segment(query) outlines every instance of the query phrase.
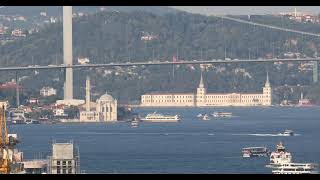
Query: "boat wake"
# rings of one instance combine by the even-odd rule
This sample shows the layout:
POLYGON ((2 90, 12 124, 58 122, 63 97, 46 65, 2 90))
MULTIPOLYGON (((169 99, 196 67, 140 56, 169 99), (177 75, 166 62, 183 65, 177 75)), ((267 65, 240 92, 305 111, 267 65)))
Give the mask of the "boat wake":
MULTIPOLYGON (((268 137, 266 136, 277 137, 287 136, 289 135, 279 134, 233 134, 231 135, 242 136, 257 136, 268 137)), ((300 136, 300 134, 295 134, 292 136, 300 136)))
POLYGON ((207 135, 211 136, 215 134, 210 133, 206 134, 207 133, 116 133, 100 132, 58 132, 55 134, 61 134, 65 135, 68 134, 89 135, 166 135, 164 136, 173 135, 207 135))

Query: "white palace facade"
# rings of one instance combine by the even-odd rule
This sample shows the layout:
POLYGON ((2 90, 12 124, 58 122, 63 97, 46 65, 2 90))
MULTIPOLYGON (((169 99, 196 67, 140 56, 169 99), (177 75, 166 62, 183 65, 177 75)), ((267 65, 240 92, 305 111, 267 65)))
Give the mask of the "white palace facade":
POLYGON ((269 80, 268 73, 265 85, 262 90, 262 93, 207 93, 203 83, 202 73, 199 85, 195 94, 193 93, 153 93, 145 94, 141 96, 141 102, 140 106, 145 107, 185 107, 187 106, 194 107, 223 106, 272 106, 272 89, 269 80))

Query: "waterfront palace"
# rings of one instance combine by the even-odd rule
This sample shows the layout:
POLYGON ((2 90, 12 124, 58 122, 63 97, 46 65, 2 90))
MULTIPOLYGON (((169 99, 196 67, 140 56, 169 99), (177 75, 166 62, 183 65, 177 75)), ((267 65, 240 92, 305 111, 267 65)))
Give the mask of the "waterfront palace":
POLYGON ((203 83, 202 72, 201 74, 200 83, 195 94, 193 93, 153 93, 145 94, 141 96, 141 102, 140 106, 145 107, 159 107, 163 106, 174 107, 183 107, 187 106, 194 107, 220 106, 270 106, 272 103, 272 89, 270 85, 268 74, 266 80, 265 85, 263 88, 262 93, 245 93, 247 94, 241 93, 207 93, 203 83))

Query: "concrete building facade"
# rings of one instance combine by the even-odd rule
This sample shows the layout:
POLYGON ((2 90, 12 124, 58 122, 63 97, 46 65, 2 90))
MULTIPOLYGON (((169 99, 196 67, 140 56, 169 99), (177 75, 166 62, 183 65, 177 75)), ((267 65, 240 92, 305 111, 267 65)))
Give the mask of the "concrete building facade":
POLYGON ((79 155, 76 150, 73 144, 74 143, 53 143, 52 146, 52 156, 49 156, 48 163, 48 173, 51 174, 76 174, 80 173, 80 168, 79 155))

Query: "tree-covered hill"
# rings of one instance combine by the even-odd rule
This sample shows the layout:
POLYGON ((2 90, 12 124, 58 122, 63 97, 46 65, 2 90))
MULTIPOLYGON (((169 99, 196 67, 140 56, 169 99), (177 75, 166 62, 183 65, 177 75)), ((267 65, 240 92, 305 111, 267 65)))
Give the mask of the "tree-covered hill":
MULTIPOLYGON (((319 39, 285 32, 270 30, 230 21, 219 18, 181 12, 173 14, 158 15, 141 11, 127 12, 101 12, 85 17, 75 18, 73 22, 73 49, 74 63, 77 63, 77 57, 88 57, 91 63, 132 62, 157 60, 170 62, 175 54, 179 59, 191 60, 198 59, 222 59, 226 58, 237 59, 249 58, 254 59, 268 57, 282 57, 287 52, 298 52, 310 57, 316 52, 320 43, 319 39), (141 40, 142 36, 156 37, 149 41, 141 40)), ((77 97, 84 98, 85 75, 89 73, 92 78, 94 97, 99 96, 107 90, 121 102, 137 101, 143 93, 154 91, 181 92, 194 92, 199 80, 200 72, 198 66, 183 66, 175 67, 174 78, 172 72, 172 66, 155 66, 151 67, 141 67, 81 70, 75 70, 74 81, 74 90, 77 97)), ((244 92, 260 91, 265 81, 267 68, 269 72, 271 82, 274 86, 291 85, 310 85, 312 81, 312 75, 310 71, 298 71, 298 63, 291 66, 284 64, 280 65, 248 63, 239 65, 215 65, 206 69, 205 78, 208 91, 231 92, 231 91, 244 92)), ((41 65, 62 64, 62 23, 57 23, 45 27, 37 33, 32 34, 23 39, 5 45, 0 48, 0 63, 4 66, 11 66, 15 65, 24 66, 33 64, 41 65)), ((62 97, 63 77, 63 71, 51 71, 46 72, 42 71, 37 75, 33 72, 24 72, 19 76, 28 76, 21 80, 24 87, 24 91, 36 95, 42 86, 50 85, 58 89, 60 97, 62 97)), ((264 22, 300 30, 316 32, 320 26, 311 23, 305 24, 298 23, 275 16, 251 16, 251 21, 264 22)), ((6 75, 2 72, 0 81, 4 82, 14 77, 13 74, 6 75)), ((278 99, 284 98, 282 92, 278 92, 278 99)))

